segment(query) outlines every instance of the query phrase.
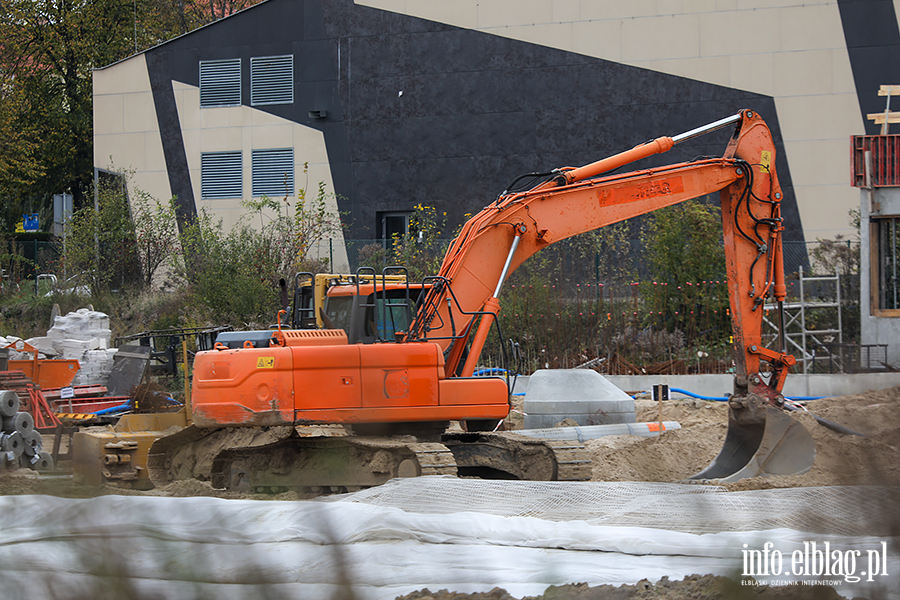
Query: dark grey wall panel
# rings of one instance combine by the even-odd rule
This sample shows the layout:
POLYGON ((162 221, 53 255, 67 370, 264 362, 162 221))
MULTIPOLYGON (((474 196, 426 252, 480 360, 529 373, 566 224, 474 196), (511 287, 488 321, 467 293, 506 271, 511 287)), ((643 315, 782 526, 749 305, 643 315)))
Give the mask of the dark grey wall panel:
MULTIPOLYGON (((881 126, 867 119, 866 114, 884 111, 887 98, 876 95, 881 84, 894 84, 900 80, 900 30, 892 0, 838 0, 842 24, 862 116, 868 135, 880 134, 881 126)), ((900 109, 900 99, 891 106, 896 110, 900 109)))
POLYGON ((148 55, 146 59, 153 98, 166 166, 171 191, 175 199, 176 218, 179 232, 183 232, 185 225, 192 221, 197 213, 180 123, 178 118, 174 92, 171 84, 172 80, 167 62, 161 59, 160 55, 148 55))
MULTIPOLYGON (((492 201, 514 177, 523 173, 585 164, 662 135, 674 135, 749 107, 758 111, 769 121, 781 156, 777 164, 785 195, 784 212, 787 222, 787 239, 802 240, 802 231, 772 98, 394 13, 353 4, 352 0, 270 0, 148 52, 166 55, 173 78, 197 86, 199 59, 245 57, 244 103, 249 104, 249 57, 292 52, 295 56, 295 103, 257 108, 323 131, 340 209, 349 215, 350 237, 374 237, 378 211, 409 210, 418 203, 430 204, 447 213, 454 225, 492 201), (308 110, 327 110, 326 119, 309 119, 308 110)), ((722 155, 729 133, 719 132, 637 165, 669 164, 705 154, 722 155)))

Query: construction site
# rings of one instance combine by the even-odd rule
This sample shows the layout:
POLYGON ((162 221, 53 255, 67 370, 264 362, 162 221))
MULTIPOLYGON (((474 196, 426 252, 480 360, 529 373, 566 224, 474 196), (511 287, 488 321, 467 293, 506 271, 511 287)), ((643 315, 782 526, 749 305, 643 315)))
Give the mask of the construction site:
MULTIPOLYGON (((352 274, 299 273, 271 329, 237 330, 218 326, 138 333, 111 341, 109 316, 89 308, 55 316, 45 336, 5 339, 0 368, 0 520, 4 597, 126 597, 509 598, 896 598, 899 591, 900 379, 887 351, 875 369, 854 369, 846 356, 839 374, 812 374, 805 323, 799 339, 791 334, 783 251, 782 189, 775 168, 775 145, 768 125, 753 109, 746 109, 672 137, 664 136, 584 166, 529 174, 464 223, 434 275, 414 282, 403 267, 361 268, 352 274), (724 375, 601 374, 605 358, 592 358, 576 369, 539 368, 521 376, 514 344, 503 365, 485 365, 482 354, 504 304, 509 276, 530 257, 556 242, 713 193, 721 204, 731 362, 724 375), (627 165, 716 131, 730 132, 722 155, 627 172, 627 165)), ((884 161, 873 141, 859 143, 863 175, 871 176, 884 161)), ((895 200, 880 192, 879 211, 895 200)))

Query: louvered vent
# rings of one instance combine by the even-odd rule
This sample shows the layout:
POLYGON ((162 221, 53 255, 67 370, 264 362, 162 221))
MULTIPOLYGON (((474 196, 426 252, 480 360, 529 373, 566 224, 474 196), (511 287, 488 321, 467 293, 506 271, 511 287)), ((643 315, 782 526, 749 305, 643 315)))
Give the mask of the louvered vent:
POLYGON ((251 57, 250 61, 251 67, 251 105, 293 104, 293 55, 260 57, 251 57))
POLYGON ((252 150, 252 193, 253 197, 269 196, 273 197, 294 196, 294 156, 292 147, 285 149, 252 150))
POLYGON ((230 152, 201 153, 201 194, 204 199, 231 199, 243 197, 242 178, 242 155, 240 151, 232 151, 230 152))
POLYGON ((241 63, 239 58, 233 59, 200 62, 200 108, 236 106, 241 105, 241 63))

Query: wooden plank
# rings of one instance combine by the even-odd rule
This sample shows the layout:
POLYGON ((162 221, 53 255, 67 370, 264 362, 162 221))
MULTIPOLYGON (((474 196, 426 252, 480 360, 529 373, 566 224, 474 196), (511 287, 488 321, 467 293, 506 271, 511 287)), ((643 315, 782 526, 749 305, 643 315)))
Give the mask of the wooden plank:
MULTIPOLYGON (((873 120, 877 124, 885 124, 885 113, 883 112, 881 113, 873 113, 867 114, 867 120, 873 120)), ((891 112, 887 121, 889 123, 900 123, 900 112, 891 112)))
POLYGON ((887 96, 889 95, 894 96, 900 95, 900 85, 881 85, 879 89, 878 96, 887 96))

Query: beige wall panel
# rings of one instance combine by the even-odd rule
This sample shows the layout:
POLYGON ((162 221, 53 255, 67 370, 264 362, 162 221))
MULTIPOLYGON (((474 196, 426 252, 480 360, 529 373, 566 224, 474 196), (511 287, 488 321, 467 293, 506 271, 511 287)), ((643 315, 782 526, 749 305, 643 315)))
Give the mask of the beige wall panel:
POLYGON ((143 140, 145 156, 145 170, 149 172, 156 172, 160 173, 167 178, 167 168, 159 134, 157 131, 143 133, 143 140))
POLYGON ((847 185, 823 185, 819 186, 807 186, 797 194, 801 218, 807 241, 814 241, 818 239, 832 239, 840 233, 845 239, 856 235, 856 231, 850 224, 849 210, 859 208, 859 194, 858 190, 847 185))
MULTIPOLYGON (((850 94, 856 97, 856 89, 848 52, 844 49, 835 49, 832 53, 832 93, 837 94, 850 94)), ((858 103, 857 103, 854 110, 859 113, 858 103)))
POLYGON ((787 52, 779 54, 774 66, 773 83, 779 97, 831 94, 833 89, 833 50, 814 50, 801 52, 787 52))
POLYGON ((715 5, 715 10, 719 11, 736 10, 737 6, 737 0, 716 0, 715 5))
POLYGON ((176 104, 180 122, 183 124, 194 124, 199 125, 201 109, 199 107, 199 90, 176 81, 172 81, 175 92, 176 104))
POLYGON ((93 108, 94 120, 94 136, 112 134, 119 134, 124 133, 124 109, 125 95, 104 95, 100 96, 94 96, 93 108))
POLYGON ((773 82, 774 72, 774 65, 777 54, 759 54, 757 55, 737 55, 728 57, 729 65, 729 81, 727 85, 737 89, 750 90, 767 95, 774 95, 774 86, 773 82))
POLYGON ((786 98, 776 98, 776 106, 779 116, 779 123, 783 138, 787 141, 832 140, 839 140, 848 146, 844 149, 845 159, 849 160, 849 136, 860 134, 864 129, 855 93, 812 96, 798 96, 786 98))
POLYGON ((779 50, 781 33, 778 21, 779 11, 771 9, 730 12, 705 13, 700 15, 700 55, 704 57, 767 53, 779 50))
POLYGON ((182 139, 187 157, 188 167, 191 171, 197 170, 199 172, 200 167, 201 139, 201 130, 196 129, 186 130, 182 132, 182 139))
POLYGON ((836 8, 836 0, 814 0, 799 2, 795 0, 737 0, 736 10, 755 10, 761 8, 779 8, 796 6, 800 5, 804 6, 823 5, 832 5, 836 8))
POLYGON ((657 15, 662 16, 682 14, 683 10, 682 0, 657 0, 657 15))
POLYGON ((123 111, 123 117, 124 131, 129 132, 142 131, 156 131, 158 128, 158 124, 152 92, 147 92, 141 93, 131 93, 124 96, 123 111))
MULTIPOLYGON (((200 120, 199 126, 204 129, 211 128, 228 127, 230 121, 229 116, 230 112, 239 108, 205 108, 199 110, 200 120)), ((186 97, 185 101, 190 101, 186 97)))
POLYGON ((95 166, 114 172, 121 172, 133 170, 145 170, 146 159, 144 133, 132 133, 130 134, 118 134, 95 137, 95 166))
POLYGON ((844 48, 845 46, 843 29, 838 9, 834 6, 820 4, 811 6, 807 5, 787 7, 778 11, 779 24, 781 32, 780 41, 781 50, 786 52, 806 50, 844 48))
POLYGON ((480 0, 477 5, 478 28, 486 28, 550 23, 552 18, 551 3, 546 0, 480 0))
POLYGON ((616 1, 611 2, 592 0, 582 0, 580 10, 581 20, 614 19, 627 19, 640 17, 653 16, 657 14, 657 0, 630 0, 626 2, 616 1))
POLYGON ((218 128, 200 129, 200 152, 215 152, 240 150, 240 145, 230 145, 230 132, 228 128, 218 128))
POLYGON ((594 21, 581 21, 572 24, 573 51, 585 55, 598 57, 617 62, 622 62, 622 34, 623 24, 621 20, 596 20, 594 21))
POLYGON ((804 185, 837 185, 850 186, 849 139, 795 141, 787 143, 786 150, 791 158, 790 165, 792 179, 796 180, 799 176, 804 185))
POLYGON ((718 6, 720 2, 716 0, 682 0, 682 12, 686 14, 696 13, 713 12, 717 10, 726 10, 718 6))
POLYGON ((129 185, 129 191, 132 198, 134 198, 136 189, 145 192, 154 198, 164 202, 168 201, 172 196, 167 177, 165 172, 136 172, 131 178, 129 185))
POLYGON ((112 155, 112 161, 115 167, 114 170, 120 172, 143 171, 147 171, 146 156, 146 135, 143 131, 134 133, 128 133, 116 136, 116 144, 119 146, 120 152, 112 155), (127 162, 124 161, 127 155, 127 162))
POLYGON ((93 93, 97 95, 134 93, 150 91, 149 77, 144 54, 140 54, 104 68, 93 71, 93 93))
POLYGON ((562 22, 575 22, 580 20, 580 8, 581 0, 551 0, 551 22, 561 23, 562 22))
MULTIPOLYGON (((440 22, 453 24, 460 27, 478 29, 479 2, 464 2, 441 0, 412 0, 404 2, 408 12, 414 5, 413 11, 425 11, 435 16, 427 18, 440 22)), ((357 2, 357 3, 380 8, 382 3, 393 4, 397 0, 376 0, 372 2, 357 2)))
POLYGON ((240 108, 231 109, 228 115, 229 122, 229 126, 236 128, 250 127, 252 124, 252 118, 249 111, 244 110, 240 108))
POLYGON ((133 171, 126 182, 133 198, 135 189, 140 189, 159 199, 168 199, 171 195, 146 64, 145 55, 139 55, 105 68, 93 72, 94 94, 94 165, 100 168, 118 171, 133 171))
POLYGON ((252 128, 252 133, 251 144, 253 149, 271 149, 291 147, 293 142, 293 132, 291 126, 283 123, 278 125, 257 126, 252 128))
POLYGON ((700 57, 701 47, 700 29, 701 15, 675 15, 663 17, 630 19, 622 21, 622 62, 630 62, 688 58, 700 57))

